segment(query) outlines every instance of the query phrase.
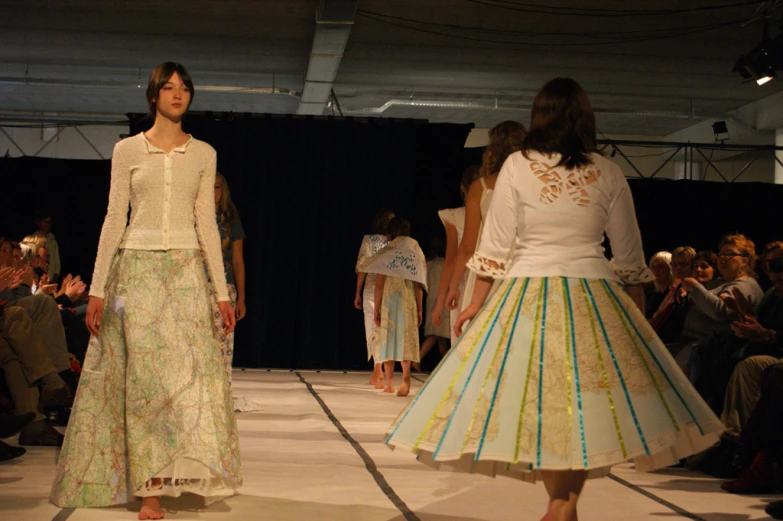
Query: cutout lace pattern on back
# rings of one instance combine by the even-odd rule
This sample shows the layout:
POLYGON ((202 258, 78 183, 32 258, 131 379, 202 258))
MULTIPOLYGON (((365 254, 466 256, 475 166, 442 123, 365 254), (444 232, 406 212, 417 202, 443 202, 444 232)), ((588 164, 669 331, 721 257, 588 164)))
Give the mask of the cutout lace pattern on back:
POLYGON ((556 201, 563 192, 567 192, 570 198, 577 206, 584 207, 590 205, 591 199, 586 187, 596 182, 601 175, 601 170, 591 165, 572 170, 566 175, 565 181, 562 175, 556 171, 554 167, 534 160, 530 165, 531 170, 538 180, 545 184, 540 193, 539 201, 544 204, 550 204, 556 201))

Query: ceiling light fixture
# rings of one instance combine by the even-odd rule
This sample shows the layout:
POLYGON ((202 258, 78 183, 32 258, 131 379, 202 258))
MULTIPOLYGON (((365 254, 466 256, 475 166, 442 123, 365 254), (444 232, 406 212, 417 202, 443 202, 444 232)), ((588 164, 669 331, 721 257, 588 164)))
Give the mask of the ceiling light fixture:
POLYGON ((776 77, 776 71, 783 71, 783 33, 779 34, 776 38, 770 40, 767 35, 768 31, 766 25, 761 43, 752 50, 738 59, 734 66, 733 71, 738 73, 746 80, 755 80, 758 85, 764 85, 776 77))

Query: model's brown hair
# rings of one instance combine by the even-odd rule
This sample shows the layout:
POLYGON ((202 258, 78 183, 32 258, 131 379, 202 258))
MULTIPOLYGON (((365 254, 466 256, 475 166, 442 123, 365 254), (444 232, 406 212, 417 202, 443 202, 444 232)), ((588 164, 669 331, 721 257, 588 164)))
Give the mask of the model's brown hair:
POLYGON ((535 151, 546 155, 561 154, 557 166, 564 166, 569 169, 585 166, 592 162, 589 154, 598 152, 595 117, 587 94, 575 80, 568 78, 555 78, 547 83, 534 99, 531 115, 531 124, 523 146, 526 156, 528 151, 535 151))
POLYGON ((483 155, 482 164, 480 168, 479 177, 485 177, 499 173, 502 166, 506 159, 513 153, 522 149, 524 140, 527 134, 527 129, 521 123, 514 121, 505 121, 492 128, 489 132, 490 141, 483 155))

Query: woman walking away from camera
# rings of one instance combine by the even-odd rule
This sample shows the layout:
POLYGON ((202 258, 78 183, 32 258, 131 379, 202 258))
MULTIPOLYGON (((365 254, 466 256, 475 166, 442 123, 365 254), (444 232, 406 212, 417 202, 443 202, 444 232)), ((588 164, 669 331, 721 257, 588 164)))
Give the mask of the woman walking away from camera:
POLYGON ((505 475, 529 481, 543 480, 550 498, 544 521, 576 521, 577 501, 587 478, 607 475, 612 465, 632 459, 640 471, 667 466, 716 443, 723 426, 692 387, 643 315, 643 283, 652 279, 644 259, 631 193, 620 168, 597 153, 595 120, 586 94, 574 80, 557 78, 547 83, 534 100, 531 126, 521 151, 512 154, 501 168, 479 246, 467 267, 478 275, 471 301, 455 325, 461 339, 390 428, 386 443, 415 452, 421 462, 491 475, 505 475), (611 242, 616 273, 602 251, 604 232, 611 242), (487 299, 495 279, 500 283, 487 299), (462 335, 462 325, 470 319, 470 325, 462 335))

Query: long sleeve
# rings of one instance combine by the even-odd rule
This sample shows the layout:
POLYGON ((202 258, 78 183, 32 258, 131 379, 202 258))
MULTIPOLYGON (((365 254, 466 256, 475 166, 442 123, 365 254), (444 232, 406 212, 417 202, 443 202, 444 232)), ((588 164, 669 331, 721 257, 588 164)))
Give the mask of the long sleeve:
POLYGON ((101 232, 92 280, 89 295, 104 298, 104 291, 112 261, 122 239, 127 223, 127 216, 130 200, 130 166, 120 152, 119 144, 115 146, 112 158, 112 164, 109 199, 107 212, 101 232))
POLYGON ((628 183, 624 177, 620 175, 616 178, 619 185, 615 196, 610 205, 608 219, 605 231, 609 239, 613 256, 613 262, 615 271, 622 281, 627 284, 635 284, 653 281, 652 273, 646 265, 640 232, 637 221, 633 200, 628 183))
POLYGON ((222 256, 219 233, 215 217, 214 187, 216 172, 216 154, 214 150, 207 166, 202 175, 194 208, 197 234, 199 243, 204 254, 210 279, 214 284, 218 302, 230 301, 227 288, 225 274, 222 261, 222 256))
POLYGON ((742 278, 721 286, 718 292, 708 290, 701 284, 695 285, 689 296, 691 303, 706 315, 715 320, 726 320, 737 314, 726 305, 719 295, 724 294, 731 295, 734 288, 738 289, 752 304, 757 304, 761 298, 762 292, 755 280, 750 278, 742 278))
POLYGON ((501 278, 508 272, 511 255, 517 235, 519 204, 513 185, 513 176, 512 161, 507 160, 502 167, 495 186, 491 204, 476 252, 468 262, 467 267, 481 276, 501 278))

